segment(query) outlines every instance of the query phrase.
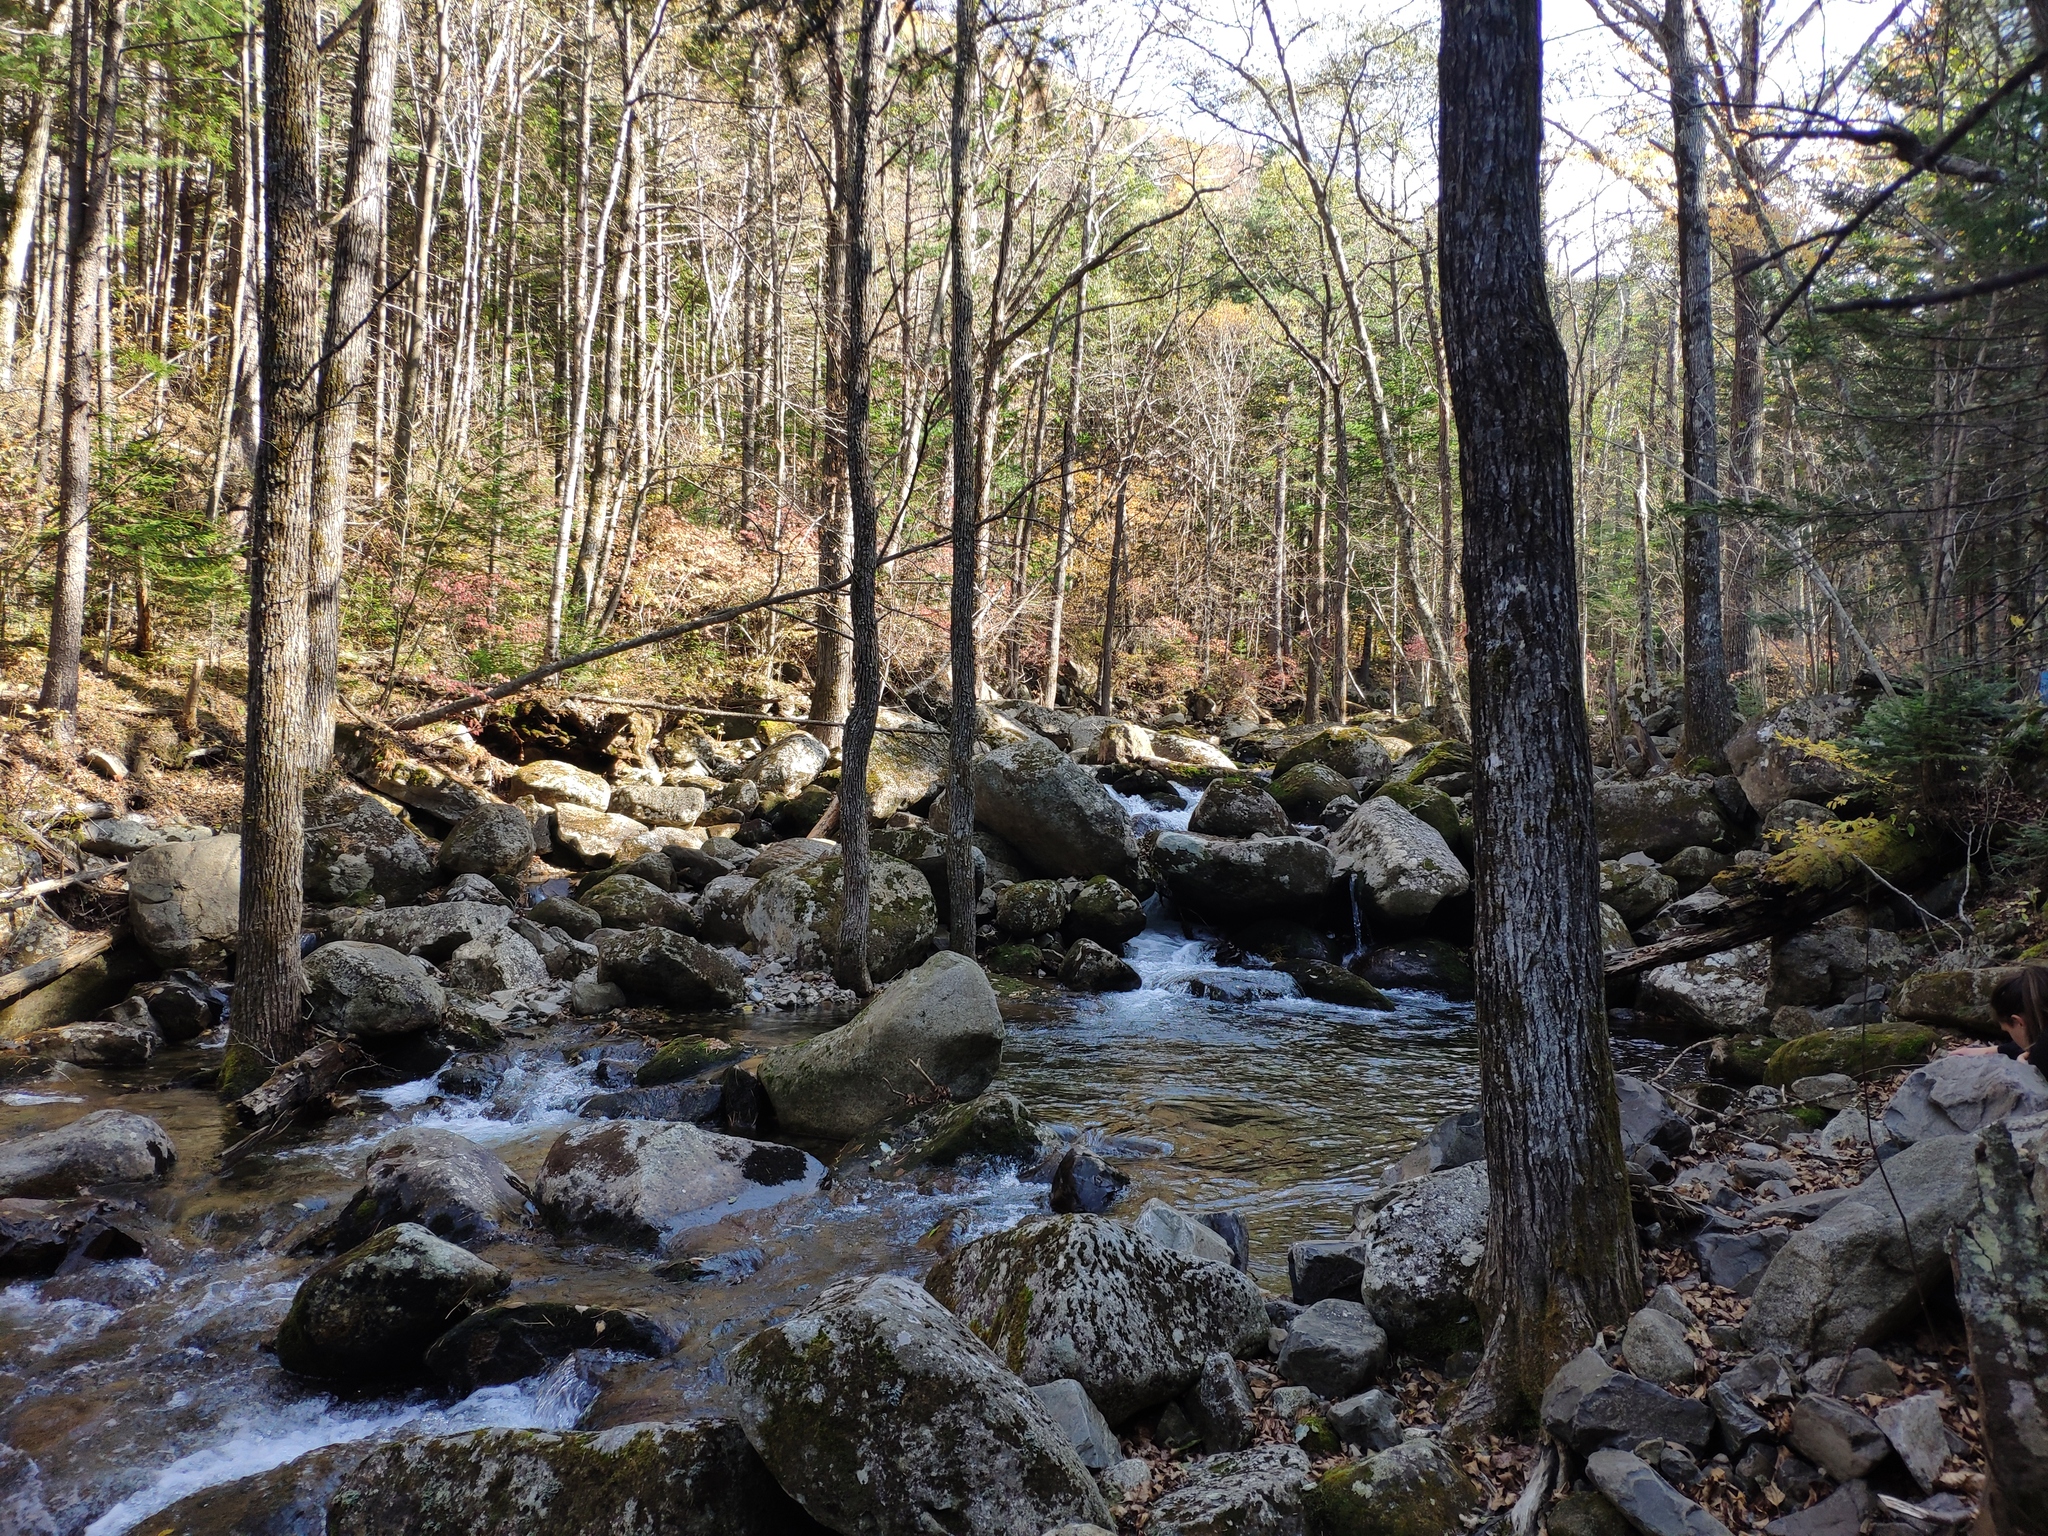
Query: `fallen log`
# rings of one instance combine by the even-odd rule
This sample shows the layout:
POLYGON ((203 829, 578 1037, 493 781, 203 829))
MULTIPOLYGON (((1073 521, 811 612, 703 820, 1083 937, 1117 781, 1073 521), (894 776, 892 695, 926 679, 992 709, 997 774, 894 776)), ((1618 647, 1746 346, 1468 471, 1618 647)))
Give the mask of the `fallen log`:
POLYGON ((261 1125, 275 1121, 314 1102, 332 1097, 350 1074, 376 1068, 375 1060, 351 1041, 328 1038, 277 1067, 266 1080, 234 1103, 237 1120, 246 1125, 261 1125))
POLYGON ((50 984, 108 950, 117 936, 113 931, 91 936, 67 947, 63 952, 0 977, 0 1005, 50 984))
POLYGON ((1789 900, 1763 896, 1742 898, 1722 910, 1723 921, 1710 927, 1683 930, 1655 943, 1607 953, 1602 964, 1609 982, 1661 966, 1707 957, 1763 939, 1800 929, 1852 902, 1855 893, 1847 889, 1803 895, 1789 900))
POLYGON ((94 882, 108 876, 125 872, 129 864, 125 860, 64 877, 44 879, 4 892, 0 892, 0 911, 8 911, 37 897, 53 893, 76 885, 94 882))

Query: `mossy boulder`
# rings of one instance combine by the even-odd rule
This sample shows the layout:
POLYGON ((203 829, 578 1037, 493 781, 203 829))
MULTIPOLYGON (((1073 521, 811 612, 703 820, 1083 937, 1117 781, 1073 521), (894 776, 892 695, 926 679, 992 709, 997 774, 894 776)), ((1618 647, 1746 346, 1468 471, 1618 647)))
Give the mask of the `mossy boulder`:
POLYGON ((1396 1011, 1398 1005, 1371 982, 1339 966, 1322 961, 1304 959, 1287 964, 1284 968, 1294 980, 1305 997, 1336 1005, 1385 1012, 1396 1011))
POLYGON ((1481 1512, 1485 1498, 1449 1452, 1433 1440, 1412 1440, 1358 1461, 1340 1464, 1321 1474, 1306 1500, 1312 1529, 1322 1536, 1441 1536, 1461 1529, 1463 1517, 1481 1512))
POLYGON ((1039 879, 1018 882, 1005 888, 996 896, 996 926, 1004 933, 1017 938, 1029 938, 1057 932, 1065 921, 1069 910, 1069 897, 1057 880, 1039 879))
POLYGON ((1476 979, 1467 953, 1453 944, 1438 939, 1419 939, 1378 947, 1357 964, 1365 979, 1384 989, 1430 991, 1455 1001, 1471 1000, 1476 994, 1476 979))
POLYGON ((2001 1037, 1990 999, 2000 984, 2020 974, 2021 967, 2003 966, 1922 971, 1905 979, 1891 1007, 1900 1019, 1964 1030, 1987 1039, 2001 1037))
POLYGON ((1771 1058, 1786 1044, 1775 1036, 1751 1034, 1718 1037, 1709 1049, 1708 1074, 1720 1081, 1746 1087, 1762 1083, 1771 1058))
POLYGON ((510 1283, 505 1272, 411 1222, 382 1230, 360 1246, 314 1271, 300 1286, 275 1341, 278 1363, 291 1372, 319 1378, 357 1380, 404 1378, 416 1374, 432 1341, 474 1308, 502 1293, 510 1283))
POLYGON ((673 927, 679 930, 688 924, 687 908, 676 897, 653 882, 634 873, 621 872, 612 875, 581 893, 577 899, 581 905, 598 914, 604 927, 626 931, 652 927, 673 927))
POLYGON ((1188 825, 1191 832, 1212 836, 1242 838, 1258 834, 1284 836, 1291 830, 1287 810, 1271 791, 1247 777, 1229 776, 1210 781, 1190 814, 1188 825))
POLYGON ((1036 944, 1022 942, 1008 942, 994 945, 981 956, 981 963, 990 975, 1029 981, 1037 978, 1045 963, 1045 955, 1036 944))
POLYGON ((1317 764, 1344 780, 1365 779, 1369 788, 1384 782, 1393 773, 1393 764, 1385 748, 1371 731, 1363 727, 1333 726, 1318 732, 1298 742, 1281 753, 1275 763, 1276 777, 1303 763, 1317 764))
POLYGON ((1086 880, 1072 898, 1063 930, 1068 939, 1089 939, 1114 952, 1120 952, 1123 944, 1143 931, 1147 920, 1142 904, 1134 893, 1109 876, 1099 875, 1086 880))
MULTIPOLYGON (((830 855, 779 869, 758 880, 747 899, 746 930, 763 955, 780 958, 800 969, 829 970, 837 953, 844 906, 842 860, 830 855)), ((890 857, 872 859, 868 933, 868 958, 871 977, 882 982, 900 974, 927 954, 936 932, 938 913, 931 885, 917 869, 890 857)))
POLYGON ((637 1086, 652 1087, 693 1078, 708 1067, 737 1059, 743 1052, 725 1041, 696 1034, 688 1034, 664 1042, 652 1057, 636 1071, 634 1081, 637 1086))
POLYGON ((1294 823, 1313 823, 1319 821, 1327 805, 1338 797, 1354 797, 1354 787, 1348 779, 1320 763, 1302 761, 1275 776, 1271 793, 1294 823))
POLYGON ((1632 1536, 1635 1527, 1602 1495, 1590 1489, 1569 1494, 1546 1510, 1546 1523, 1550 1536, 1632 1536))
POLYGON ((610 1536, 808 1536, 821 1531, 781 1489, 735 1423, 714 1418, 630 1425, 594 1432, 493 1429, 458 1435, 401 1439, 376 1449, 343 1479, 327 1510, 327 1536, 531 1536, 531 1532, 606 1533, 610 1536))
POLYGON ((1764 1082, 1784 1088, 1799 1079, 1833 1072, 1858 1076, 1928 1061, 1940 1039, 1936 1031, 1923 1025, 1887 1022, 1863 1026, 1819 1031, 1782 1044, 1770 1057, 1764 1071, 1764 1082))
POLYGON ((1432 786, 1397 781, 1381 786, 1374 798, 1386 798, 1401 806, 1436 831, 1455 852, 1460 848, 1464 833, 1456 805, 1448 794, 1432 786))
POLYGON ((971 1101, 919 1117, 922 1123, 906 1128, 905 1147, 895 1160, 897 1167, 950 1166, 968 1157, 1020 1162, 1038 1158, 1044 1149, 1039 1130, 1022 1103, 1011 1093, 986 1093, 971 1101))
POLYGON ((1790 831, 1781 849, 1766 860, 1756 875, 1761 884, 1783 890, 1819 892, 1877 884, 1876 876, 1896 887, 1916 889, 1940 873, 1943 850, 1935 832, 1887 818, 1865 817, 1852 820, 1802 824, 1790 831))
POLYGON ((837 1282, 794 1317, 758 1333, 732 1353, 728 1366, 747 1436, 779 1483, 825 1526, 877 1536, 928 1536, 932 1510, 943 1510, 951 1536, 1009 1536, 1081 1523, 1113 1526, 1110 1509, 1064 1430, 1030 1391, 942 1305, 903 1277, 889 1276, 837 1282))
POLYGON ((1112 1219, 1091 1215, 1056 1215, 1028 1219, 1016 1228, 979 1239, 950 1254, 927 1280, 927 1288, 1028 1383, 1037 1385, 1064 1378, 1076 1379, 1112 1423, 1170 1400, 1194 1383, 1206 1355, 1220 1348, 1240 1357, 1262 1346, 1268 1327, 1262 1295, 1249 1275, 1175 1252, 1112 1219))

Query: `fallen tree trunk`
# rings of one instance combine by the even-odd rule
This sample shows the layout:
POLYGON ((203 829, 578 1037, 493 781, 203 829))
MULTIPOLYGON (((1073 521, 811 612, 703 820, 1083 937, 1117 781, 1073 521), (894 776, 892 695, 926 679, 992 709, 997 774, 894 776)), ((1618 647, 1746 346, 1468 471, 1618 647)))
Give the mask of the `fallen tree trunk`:
POLYGON ((128 866, 126 860, 63 877, 39 880, 0 894, 0 911, 7 911, 43 895, 51 894, 76 885, 94 882, 108 876, 125 872, 128 866))
POLYGON ((0 977, 0 1005, 47 985, 108 950, 117 936, 113 931, 91 936, 70 946, 62 953, 19 969, 0 977))
POLYGON ((244 1125, 266 1125, 318 1101, 331 1098, 350 1074, 377 1067, 375 1060, 353 1042, 337 1039, 326 1039, 277 1067, 265 1081, 233 1104, 237 1119, 244 1125))
POLYGON ((1603 963, 1608 982, 1661 966, 1698 959, 1802 928, 1852 901, 1854 893, 1844 890, 1807 895, 1788 900, 1766 897, 1749 897, 1730 903, 1723 922, 1711 927, 1684 930, 1654 943, 1607 953, 1603 963))

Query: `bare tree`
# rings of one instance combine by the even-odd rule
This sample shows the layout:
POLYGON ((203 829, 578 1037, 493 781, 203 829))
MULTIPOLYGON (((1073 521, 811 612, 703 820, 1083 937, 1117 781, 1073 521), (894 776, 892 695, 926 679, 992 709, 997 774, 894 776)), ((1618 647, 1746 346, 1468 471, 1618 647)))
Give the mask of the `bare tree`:
POLYGON ((1480 1311, 1491 1318, 1482 1365, 1458 1412, 1469 1423, 1524 1416, 1561 1362, 1631 1310, 1639 1274, 1604 1011, 1589 738, 1581 678, 1566 357, 1548 306, 1540 200, 1541 45, 1535 0, 1445 0, 1439 61, 1443 327, 1458 435, 1466 538, 1463 578, 1470 634, 1475 780, 1475 969, 1490 1207, 1480 1311))
POLYGON ((975 208, 970 131, 979 78, 977 0, 957 0, 950 131, 950 217, 949 246, 952 275, 949 381, 952 448, 952 587, 950 605, 951 714, 949 727, 947 871, 950 949, 972 958, 976 948, 976 905, 973 855, 974 802, 971 769, 979 722, 978 660, 975 628, 978 604, 976 535, 980 505, 980 428, 974 391, 974 295, 971 262, 975 208))

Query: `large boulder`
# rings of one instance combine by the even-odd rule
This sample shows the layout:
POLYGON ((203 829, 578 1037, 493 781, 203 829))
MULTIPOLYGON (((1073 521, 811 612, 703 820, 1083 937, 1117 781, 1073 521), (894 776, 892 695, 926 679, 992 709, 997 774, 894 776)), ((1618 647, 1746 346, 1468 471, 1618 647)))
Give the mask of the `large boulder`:
POLYGON ((1372 732, 1363 727, 1333 726, 1311 735, 1280 754, 1275 765, 1276 777, 1301 764, 1314 764, 1329 770, 1345 780, 1364 780, 1367 793, 1386 781, 1393 771, 1393 764, 1386 749, 1372 732))
POLYGON ((867 778, 872 816, 880 821, 929 799, 941 789, 945 779, 949 748, 947 735, 914 716, 885 711, 880 723, 888 728, 878 731, 871 746, 867 778))
POLYGON ((1923 1025, 1892 1022, 1820 1030, 1790 1040, 1771 1053, 1763 1065, 1763 1082, 1785 1088, 1802 1078, 1838 1073, 1856 1076, 1926 1061, 1941 1040, 1935 1031, 1923 1025))
POLYGON ((666 1330, 642 1312, 563 1302, 500 1303, 470 1315, 441 1335, 428 1350, 424 1362, 427 1372, 449 1395, 462 1398, 482 1387, 502 1385, 536 1376, 559 1360, 581 1349, 597 1349, 660 1359, 673 1351, 675 1342, 666 1330))
POLYGON ((1337 873, 1358 875, 1376 912, 1399 921, 1426 918, 1443 900, 1463 894, 1470 886, 1469 872, 1436 830, 1388 797, 1377 796, 1365 802, 1329 840, 1337 873))
POLYGON ((1294 822, 1307 824, 1320 823, 1329 804, 1341 798, 1356 802, 1356 793, 1351 781, 1319 763, 1301 762, 1275 775, 1271 794, 1294 822))
POLYGON ((797 731, 779 738, 751 759, 742 773, 742 778, 754 782, 763 796, 785 796, 797 794, 826 768, 832 753, 821 741, 805 732, 797 731))
POLYGON ((1953 1135, 1926 1140, 1895 1155, 1830 1210, 1792 1235, 1762 1275, 1741 1329, 1752 1349, 1832 1355, 1881 1340, 1919 1317, 1923 1296, 1948 1275, 1947 1240, 1957 1224, 1967 1219, 1976 1206, 1975 1136, 1953 1135))
POLYGON ((1440 1353, 1473 1343, 1479 1332, 1470 1292, 1484 1250, 1490 1189, 1484 1162, 1474 1162, 1400 1182, 1352 1234, 1362 1248, 1361 1299, 1395 1344, 1420 1352, 1440 1353))
POLYGON ((659 786, 628 784, 613 788, 609 809, 639 822, 650 828, 694 828, 701 817, 707 802, 705 789, 690 785, 669 785, 659 786))
POLYGON ((174 1143, 161 1126, 146 1117, 111 1109, 92 1112, 66 1125, 0 1142, 0 1197, 69 1198, 95 1186, 161 1180, 177 1157, 174 1143))
POLYGON ((1991 1006, 1991 996, 1999 986, 2019 973, 2019 966, 1927 970, 1907 977, 1892 1000, 1891 1012, 1900 1019, 1962 1030, 1990 1038, 1998 1034, 1998 1021, 1991 1006))
POLYGON ((285 1369, 312 1377, 357 1380, 401 1378, 416 1374, 432 1341, 476 1306, 505 1291, 510 1279, 503 1271, 412 1223, 386 1228, 355 1249, 318 1268, 301 1283, 275 1341, 278 1361, 285 1369))
POLYGON ((1315 910, 1327 901, 1336 872, 1330 850, 1322 844, 1298 837, 1259 838, 1247 842, 1168 830, 1159 834, 1152 844, 1153 863, 1177 905, 1203 916, 1234 922, 1315 910))
POLYGON ((164 843, 137 852, 128 863, 129 927, 145 951, 162 967, 188 966, 210 969, 225 961, 238 933, 241 842, 239 835, 229 834, 192 842, 164 843))
POLYGON ((757 1334, 732 1354, 729 1366, 747 1436, 779 1483, 814 1517, 833 1530, 873 1536, 1012 1536, 1082 1522, 1106 1527, 1114 1523, 1106 1502, 1066 1434, 1035 1395, 951 1314, 907 1279, 888 1277, 839 1281, 793 1317, 757 1334))
POLYGON ((441 1239, 464 1244, 492 1241, 502 1230, 526 1225, 528 1207, 525 1188, 498 1156, 453 1132, 430 1127, 404 1127, 385 1136, 368 1156, 364 1183, 319 1239, 326 1247, 351 1248, 386 1228, 403 1223, 415 1223, 441 1239))
POLYGON ((760 1081, 782 1127, 794 1134, 845 1139, 936 1102, 966 1102, 986 1090, 1000 1064, 1005 1032, 993 989, 981 968, 967 957, 944 950, 885 989, 846 1025, 771 1053, 760 1067, 760 1081))
POLYGON ((1773 942, 1764 1004, 1773 1009, 1789 1006, 1823 1008, 1862 995, 1873 983, 1883 986, 1899 979, 1910 967, 1910 961, 1896 935, 1887 931, 1833 926, 1791 935, 1773 942))
POLYGON ((1273 794, 1251 780, 1231 777, 1211 780, 1189 815, 1188 831, 1203 835, 1232 838, 1250 837, 1254 835, 1285 836, 1292 830, 1286 810, 1273 794))
POLYGON ((1318 1530, 1332 1536, 1419 1536, 1462 1531, 1466 1518, 1475 1516, 1485 1507, 1484 1495, 1460 1467, 1458 1459, 1434 1439, 1409 1440, 1355 1462, 1341 1463, 1320 1474, 1308 1499, 1318 1530))
POLYGON ((614 862, 625 845, 649 829, 629 817, 566 801, 556 806, 553 814, 554 834, 559 862, 575 868, 600 869, 614 862))
POLYGON ((335 796, 308 818, 302 874, 304 895, 309 904, 323 906, 366 904, 379 897, 394 905, 413 901, 433 883, 435 862, 425 843, 379 802, 367 795, 335 796))
POLYGON ((1114 952, 1120 951, 1123 944, 1143 931, 1147 921, 1143 906, 1134 894, 1107 876, 1096 876, 1084 882, 1073 896, 1063 929, 1069 939, 1088 939, 1114 952))
POLYGON ((617 986, 632 1002, 687 1011, 713 1010, 738 1006, 745 998, 745 980, 728 957, 703 943, 666 928, 645 928, 630 932, 599 931, 597 981, 617 986))
POLYGON ((1308 1457, 1297 1445, 1264 1443, 1239 1451, 1202 1456, 1187 1463, 1185 1479, 1149 1506, 1148 1536, 1299 1536, 1304 1529, 1304 1489, 1308 1486, 1311 1470, 1308 1457))
POLYGON ((1883 1114, 1883 1128, 1893 1141, 1906 1145, 1944 1136, 1973 1136, 1993 1123, 2018 1115, 2032 1115, 2048 1109, 2048 1079, 2032 1064, 1991 1053, 1957 1053, 1938 1058, 1908 1074, 1883 1114))
POLYGON ((541 760, 524 764, 516 771, 506 791, 514 797, 530 796, 541 804, 558 808, 565 805, 584 807, 597 812, 605 812, 609 806, 611 787, 602 776, 571 764, 557 760, 541 760))
POLYGON ((493 903, 457 900, 417 907, 397 907, 350 917, 349 927, 337 937, 394 949, 439 964, 447 962, 462 945, 503 932, 514 918, 511 908, 493 903))
POLYGON ((1008 935, 1022 940, 1058 932, 1068 915, 1070 898, 1059 880, 1037 879, 1013 883, 997 894, 995 917, 997 929, 1008 935))
POLYGON ((1600 866, 1600 893, 1602 901, 1614 909, 1630 927, 1640 926, 1679 894, 1677 881, 1667 874, 1645 855, 1631 853, 1622 859, 1604 860, 1600 866))
POLYGON ((660 1249, 679 1233, 741 1211, 761 1209, 816 1189, 824 1173, 821 1163, 795 1148, 725 1136, 685 1122, 618 1119, 575 1127, 552 1144, 532 1191, 542 1217, 553 1229, 645 1249, 660 1249))
POLYGON ((667 927, 687 932, 692 926, 688 904, 649 880, 623 870, 602 880, 579 896, 579 903, 597 915, 603 927, 624 931, 650 927, 667 927))
POLYGON ((1646 1439, 1665 1439, 1702 1454, 1715 1433, 1717 1419, 1708 1403, 1669 1392, 1663 1388, 1610 1366, 1597 1351, 1588 1347, 1559 1369, 1546 1388, 1539 1407, 1542 1425, 1552 1438, 1575 1454, 1586 1456, 1604 1448, 1636 1446, 1646 1439))
MULTIPOLYGON (((829 970, 837 954, 844 906, 842 860, 835 856, 814 858, 777 870, 759 879, 749 895, 745 928, 761 954, 782 959, 795 969, 829 970)), ((928 949, 937 929, 937 908, 930 883, 915 868, 892 858, 872 858, 868 932, 868 967, 874 980, 889 980, 920 959, 928 949)))
POLYGON ((610 1536, 809 1536, 818 1529, 777 1485, 734 1422, 690 1418, 679 1422, 629 1424, 591 1433, 493 1428, 463 1434, 399 1439, 377 1447, 342 1479, 326 1510, 325 1536, 531 1536, 535 1533, 606 1533, 610 1536))
POLYGON ((1839 762, 1813 752, 1808 744, 1831 740, 1853 725, 1860 713, 1860 704, 1850 695, 1828 694, 1790 701, 1744 727, 1726 744, 1725 752, 1749 802, 1763 816, 1790 798, 1823 804, 1855 788, 1856 776, 1839 762))
POLYGON ((515 878, 525 870, 537 852, 531 823, 520 807, 495 803, 478 807, 455 824, 440 845, 435 859, 442 874, 451 878, 467 873, 494 879, 515 878))
POLYGON ((990 751, 975 762, 972 773, 977 821, 1023 850, 1043 873, 1082 877, 1106 874, 1128 886, 1138 884, 1139 853, 1127 812, 1094 777, 1047 741, 1028 741, 990 751))
POLYGON ((470 997, 485 997, 504 991, 525 991, 547 987, 551 972, 536 946, 520 933, 508 930, 459 946, 446 964, 444 975, 449 992, 470 997))
POLYGON ((1719 953, 1655 968, 1642 975, 1637 992, 1637 1010, 1704 1034, 1743 1034, 1767 1028, 1771 1012, 1765 1005, 1766 980, 1770 962, 1769 946, 1761 941, 1719 953))
POLYGON ((1015 1228, 970 1242, 947 1257, 927 1280, 927 1287, 1030 1384, 1075 1378, 1113 1423, 1178 1396, 1196 1381, 1205 1355, 1222 1348, 1239 1357, 1257 1348, 1268 1332, 1264 1300, 1252 1278, 1235 1269, 1168 1250, 1121 1223, 1094 1215, 1032 1217, 1015 1228))
POLYGON ((1613 780, 1594 785, 1595 814, 1600 859, 1614 859, 1631 852, 1643 852, 1660 861, 1688 846, 1724 847, 1731 834, 1721 802, 1710 779, 1668 775, 1641 781, 1613 780))
POLYGON ((446 1009, 446 992, 419 959, 382 945, 353 941, 339 941, 319 946, 304 962, 308 1015, 316 1031, 360 1039, 408 1034, 439 1025, 446 1009))

